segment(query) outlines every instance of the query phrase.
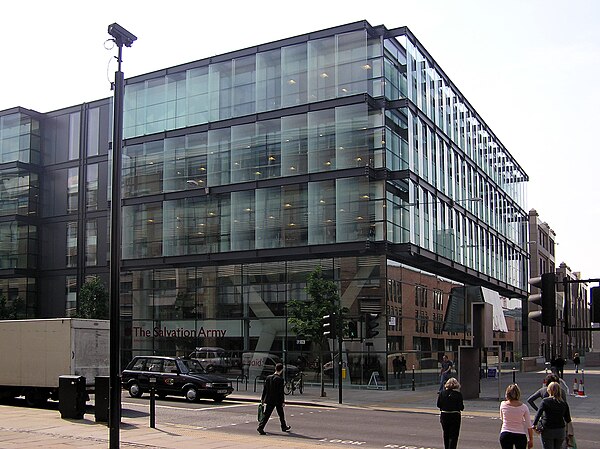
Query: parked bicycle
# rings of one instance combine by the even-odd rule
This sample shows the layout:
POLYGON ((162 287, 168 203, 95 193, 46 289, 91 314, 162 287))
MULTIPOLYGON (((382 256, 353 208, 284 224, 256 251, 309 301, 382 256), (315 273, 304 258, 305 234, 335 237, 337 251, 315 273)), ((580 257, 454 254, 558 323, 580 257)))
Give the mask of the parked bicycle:
POLYGON ((293 378, 287 380, 284 386, 284 393, 287 395, 292 394, 296 391, 299 391, 300 394, 303 394, 304 387, 303 376, 305 375, 301 372, 293 378))

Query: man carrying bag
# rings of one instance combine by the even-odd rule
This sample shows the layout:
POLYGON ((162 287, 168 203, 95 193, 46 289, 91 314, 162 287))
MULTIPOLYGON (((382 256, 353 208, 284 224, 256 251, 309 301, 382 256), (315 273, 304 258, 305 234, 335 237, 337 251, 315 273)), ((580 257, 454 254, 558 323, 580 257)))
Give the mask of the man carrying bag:
MULTIPOLYGON (((275 373, 266 378, 261 398, 261 405, 266 404, 262 418, 257 429, 258 433, 262 435, 266 435, 264 429, 274 409, 277 409, 277 413, 279 417, 282 431, 285 432, 289 431, 291 427, 287 425, 284 412, 284 404, 285 400, 284 387, 285 383, 282 375, 284 367, 282 363, 277 363, 275 367, 275 373)), ((260 407, 259 409, 259 417, 260 415, 260 407)))

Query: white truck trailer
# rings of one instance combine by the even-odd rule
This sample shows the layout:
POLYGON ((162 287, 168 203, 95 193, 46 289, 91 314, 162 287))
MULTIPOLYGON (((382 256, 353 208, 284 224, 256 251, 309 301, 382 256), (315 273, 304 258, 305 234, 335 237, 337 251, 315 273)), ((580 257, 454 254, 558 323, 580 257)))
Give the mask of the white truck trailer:
POLYGON ((0 398, 24 396, 29 405, 41 405, 49 399, 59 400, 59 376, 64 375, 76 375, 86 377, 86 385, 93 386, 96 376, 107 376, 109 372, 109 320, 101 320, 70 318, 59 318, 55 319, 0 320, 0 398))

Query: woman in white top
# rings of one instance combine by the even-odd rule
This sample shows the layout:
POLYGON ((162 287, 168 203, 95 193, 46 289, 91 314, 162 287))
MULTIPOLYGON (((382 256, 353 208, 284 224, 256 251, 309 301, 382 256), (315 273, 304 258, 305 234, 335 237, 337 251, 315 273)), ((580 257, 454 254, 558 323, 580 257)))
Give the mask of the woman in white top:
POLYGON ((521 393, 517 384, 512 384, 507 387, 505 395, 506 400, 501 403, 500 408, 500 413, 502 421, 502 426, 499 439, 502 449, 524 449, 527 447, 530 449, 533 447, 533 431, 530 414, 528 406, 520 401, 521 393))

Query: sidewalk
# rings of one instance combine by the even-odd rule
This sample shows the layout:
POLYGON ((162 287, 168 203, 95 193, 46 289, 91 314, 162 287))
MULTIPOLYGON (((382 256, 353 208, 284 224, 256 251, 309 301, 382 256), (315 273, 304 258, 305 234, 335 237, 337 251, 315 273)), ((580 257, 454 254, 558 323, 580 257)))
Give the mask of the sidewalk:
MULTIPOLYGON (((84 420, 62 420, 57 410, 4 406, 0 406, 0 447, 8 449, 23 449, 38 448, 53 449, 84 448, 91 449, 108 447, 109 430, 105 424, 95 422, 93 413, 87 413, 84 420)), ((233 447, 245 449, 262 448, 281 448, 282 444, 289 448, 303 449, 315 446, 315 442, 292 440, 282 435, 273 435, 266 439, 257 435, 236 435, 221 431, 193 429, 180 426, 158 423, 155 429, 149 428, 149 420, 147 414, 124 414, 120 431, 121 447, 172 449, 196 447, 211 449, 233 447)), ((342 392, 342 405, 339 404, 339 389, 326 386, 327 397, 321 397, 319 386, 306 386, 304 393, 287 396, 288 403, 333 407, 351 407, 413 413, 438 413, 435 403, 437 396, 437 386, 417 387, 414 392, 410 389, 385 391, 366 389, 344 388, 342 392)), ((600 424, 600 370, 585 371, 585 385, 587 397, 569 397, 568 401, 575 422, 586 422, 600 424)), ((512 373, 507 373, 499 379, 484 379, 481 383, 481 393, 479 399, 465 401, 465 414, 477 416, 498 416, 498 392, 503 393, 506 385, 512 382, 512 373)), ((540 387, 544 371, 532 373, 516 373, 516 380, 526 397, 540 387)), ((236 391, 228 398, 234 401, 259 401, 260 391, 254 392, 253 385, 248 385, 248 390, 236 391)), ((571 387, 575 374, 571 371, 565 371, 564 380, 571 387)), ((328 447, 327 443, 318 445, 328 447)))

